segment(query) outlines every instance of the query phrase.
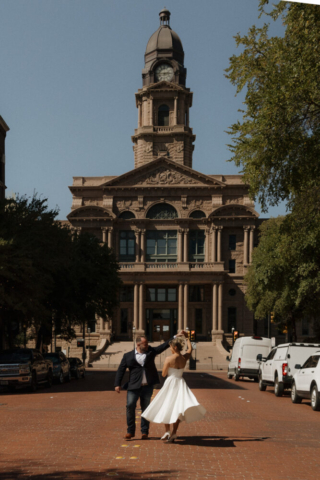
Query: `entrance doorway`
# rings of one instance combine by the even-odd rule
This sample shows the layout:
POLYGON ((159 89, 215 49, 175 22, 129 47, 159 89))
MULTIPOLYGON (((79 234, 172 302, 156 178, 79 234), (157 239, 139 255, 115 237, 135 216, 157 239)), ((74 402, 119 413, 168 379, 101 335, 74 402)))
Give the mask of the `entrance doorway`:
POLYGON ((150 341, 166 341, 170 339, 176 332, 176 323, 177 309, 146 309, 147 321, 147 335, 150 341))

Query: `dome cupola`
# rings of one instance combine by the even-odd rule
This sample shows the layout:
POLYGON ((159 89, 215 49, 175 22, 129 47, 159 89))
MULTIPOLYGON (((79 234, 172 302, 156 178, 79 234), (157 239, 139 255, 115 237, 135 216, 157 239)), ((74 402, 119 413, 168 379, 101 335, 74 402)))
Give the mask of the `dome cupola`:
MULTIPOLYGON (((170 65, 173 73, 170 81, 183 85, 185 85, 186 70, 184 67, 184 53, 182 43, 177 33, 170 28, 170 11, 165 8, 159 13, 160 21, 160 25, 156 32, 155 31, 148 41, 145 53, 145 67, 143 70, 143 85, 148 85, 161 80, 163 76, 156 75, 154 70, 162 64, 167 67, 170 65)), ((168 79, 168 77, 163 79, 168 79)))

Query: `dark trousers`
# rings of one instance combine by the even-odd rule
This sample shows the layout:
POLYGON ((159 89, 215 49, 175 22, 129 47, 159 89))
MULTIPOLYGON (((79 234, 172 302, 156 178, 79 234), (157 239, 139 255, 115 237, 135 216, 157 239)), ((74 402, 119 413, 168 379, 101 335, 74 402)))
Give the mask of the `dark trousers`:
MULTIPOLYGON (((135 418, 135 411, 137 402, 140 397, 141 414, 147 408, 150 403, 151 398, 153 391, 153 385, 145 385, 147 386, 142 386, 138 389, 130 390, 127 391, 127 404, 126 408, 127 416, 127 433, 135 434, 135 425, 136 427, 135 418)), ((149 421, 141 417, 141 434, 148 434, 149 430, 149 421)))

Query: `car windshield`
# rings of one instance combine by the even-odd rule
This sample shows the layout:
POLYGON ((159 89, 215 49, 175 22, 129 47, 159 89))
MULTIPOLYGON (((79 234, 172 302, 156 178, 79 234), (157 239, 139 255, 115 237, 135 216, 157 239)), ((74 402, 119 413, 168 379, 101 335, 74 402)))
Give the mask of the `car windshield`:
POLYGON ((59 357, 54 355, 47 354, 43 356, 45 357, 45 358, 50 360, 54 363, 52 364, 56 364, 60 363, 60 361, 59 357))
POLYGON ((16 352, 5 352, 1 354, 0 355, 0 363, 23 363, 28 362, 31 358, 31 352, 29 351, 20 351, 16 352))

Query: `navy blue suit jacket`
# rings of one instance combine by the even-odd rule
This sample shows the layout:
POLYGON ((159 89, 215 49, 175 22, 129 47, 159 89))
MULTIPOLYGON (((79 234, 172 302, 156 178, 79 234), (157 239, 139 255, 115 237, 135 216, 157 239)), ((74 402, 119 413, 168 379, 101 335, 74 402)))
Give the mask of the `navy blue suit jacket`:
POLYGON ((152 385, 160 383, 158 373, 155 364, 155 356, 169 348, 169 340, 157 347, 153 347, 149 346, 146 356, 145 363, 143 367, 136 361, 135 354, 135 349, 125 354, 124 354, 116 375, 115 382, 115 387, 121 386, 121 382, 125 373, 127 368, 129 369, 129 375, 128 390, 132 390, 140 388, 141 386, 143 375, 143 371, 145 371, 148 385, 152 385))

